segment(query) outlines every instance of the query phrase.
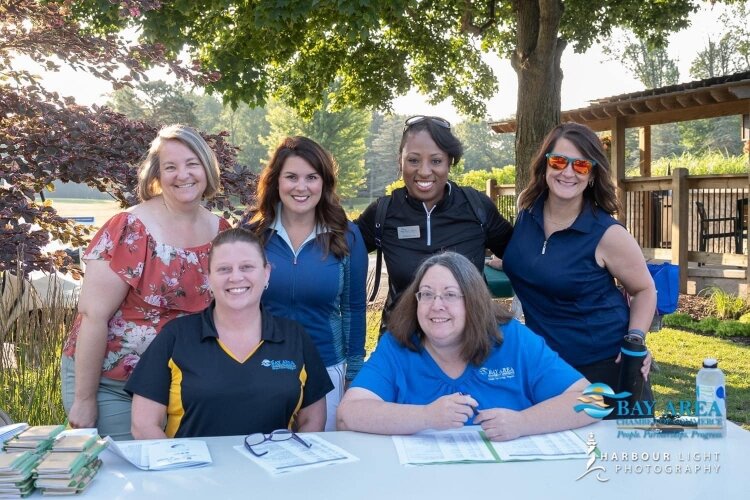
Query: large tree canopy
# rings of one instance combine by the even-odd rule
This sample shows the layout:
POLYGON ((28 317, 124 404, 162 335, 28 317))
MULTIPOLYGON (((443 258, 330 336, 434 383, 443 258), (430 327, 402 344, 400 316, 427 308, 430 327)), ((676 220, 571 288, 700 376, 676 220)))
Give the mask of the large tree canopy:
POLYGON ((111 30, 137 25, 144 41, 158 41, 177 54, 184 46, 202 65, 223 75, 208 87, 221 93, 231 103, 244 102, 260 105, 271 95, 308 114, 321 105, 325 91, 334 80, 342 83, 331 99, 333 105, 388 109, 394 97, 404 94, 413 85, 433 103, 451 98, 458 111, 479 117, 487 115, 484 103, 498 88, 494 73, 480 55, 485 51, 495 51, 510 58, 519 80, 516 150, 520 187, 526 184, 525 166, 546 132, 560 120, 561 55, 568 43, 580 53, 620 25, 633 31, 639 38, 658 45, 668 33, 687 26, 689 14, 697 9, 702 0, 390 0, 335 0, 243 1, 219 0, 158 2, 154 0, 86 0, 74 3, 75 14, 97 29, 111 30))

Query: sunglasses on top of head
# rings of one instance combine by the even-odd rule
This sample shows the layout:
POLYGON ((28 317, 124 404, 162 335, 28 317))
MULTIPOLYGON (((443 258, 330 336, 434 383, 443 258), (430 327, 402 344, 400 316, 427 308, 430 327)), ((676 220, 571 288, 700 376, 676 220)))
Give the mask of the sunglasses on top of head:
POLYGON ((451 129, 451 124, 446 120, 442 118, 433 116, 416 115, 406 119, 404 127, 404 133, 412 126, 425 121, 429 121, 434 124, 449 130, 451 129))
POLYGON ((553 153, 546 154, 547 162, 547 166, 555 170, 564 170, 568 164, 572 164, 572 167, 575 172, 581 175, 587 175, 596 164, 597 166, 597 162, 593 160, 581 158, 571 158, 564 155, 553 153))

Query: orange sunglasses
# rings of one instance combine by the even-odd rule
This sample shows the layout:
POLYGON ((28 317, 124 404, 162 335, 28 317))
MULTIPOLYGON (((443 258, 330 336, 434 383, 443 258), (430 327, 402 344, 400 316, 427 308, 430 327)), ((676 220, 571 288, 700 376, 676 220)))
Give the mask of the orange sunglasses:
POLYGON ((555 170, 564 170, 568 164, 572 164, 572 167, 575 172, 581 175, 587 175, 597 163, 596 161, 582 158, 571 158, 564 155, 553 153, 546 154, 547 162, 547 166, 555 170))

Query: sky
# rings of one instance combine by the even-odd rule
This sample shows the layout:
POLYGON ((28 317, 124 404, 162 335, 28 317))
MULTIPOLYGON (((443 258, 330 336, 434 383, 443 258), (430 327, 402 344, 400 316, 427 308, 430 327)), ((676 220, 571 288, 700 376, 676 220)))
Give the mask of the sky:
MULTIPOLYGON (((588 101, 605 97, 644 90, 644 86, 627 72, 619 62, 606 60, 598 44, 583 54, 575 54, 571 47, 566 48, 561 59, 563 78, 561 93, 561 110, 575 109, 588 106, 588 101)), ((709 35, 716 39, 716 34, 723 30, 718 16, 726 9, 722 4, 716 4, 713 8, 709 7, 704 8, 691 18, 691 27, 670 36, 668 50, 670 57, 677 59, 680 72, 680 82, 687 82, 692 80, 689 74, 690 65, 698 52, 707 44, 709 35)), ((501 60, 495 58, 490 62, 498 78, 499 91, 488 103, 488 111, 490 120, 499 120, 510 117, 515 114, 517 97, 517 77, 508 60, 501 60)), ((405 114, 429 114, 442 116, 454 122, 462 119, 448 102, 435 106, 428 106, 422 97, 415 92, 394 101, 394 106, 397 112, 405 114)))
MULTIPOLYGON (((627 72, 619 62, 605 59, 600 46, 596 45, 583 54, 575 54, 571 47, 566 48, 562 57, 561 64, 564 76, 562 86, 562 110, 586 107, 589 100, 643 90, 644 86, 627 72)), ((722 28, 718 18, 725 7, 720 3, 712 7, 707 6, 692 17, 690 27, 670 36, 668 50, 671 57, 677 59, 680 72, 680 82, 690 82, 689 67, 697 52, 705 46, 710 35, 715 39, 722 28)), ((73 96, 80 105, 103 104, 112 90, 109 84, 83 72, 65 68, 60 73, 46 73, 38 71, 49 88, 67 96, 73 96)), ((488 103, 488 118, 493 121, 508 118, 515 114, 517 97, 517 79, 509 61, 487 55, 487 59, 498 78, 498 92, 488 103)), ((406 115, 421 114, 439 115, 455 123, 463 119, 448 101, 435 106, 428 105, 424 97, 413 91, 394 101, 394 109, 397 113, 406 115)), ((29 60, 22 60, 19 65, 29 67, 29 60)), ((157 70, 153 78, 163 78, 157 70)))

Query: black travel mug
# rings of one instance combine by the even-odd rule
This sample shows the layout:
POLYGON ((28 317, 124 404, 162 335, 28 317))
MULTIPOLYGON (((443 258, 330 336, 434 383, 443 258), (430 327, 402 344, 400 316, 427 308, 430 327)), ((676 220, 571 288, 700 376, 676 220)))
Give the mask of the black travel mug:
POLYGON ((642 398, 645 382, 641 372, 642 365, 647 352, 644 338, 635 334, 628 334, 624 336, 621 346, 621 354, 619 380, 619 392, 626 391, 632 393, 626 400, 628 403, 628 414, 621 413, 618 418, 642 418, 652 416, 648 410, 648 406, 642 402, 642 398))

